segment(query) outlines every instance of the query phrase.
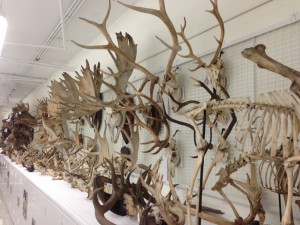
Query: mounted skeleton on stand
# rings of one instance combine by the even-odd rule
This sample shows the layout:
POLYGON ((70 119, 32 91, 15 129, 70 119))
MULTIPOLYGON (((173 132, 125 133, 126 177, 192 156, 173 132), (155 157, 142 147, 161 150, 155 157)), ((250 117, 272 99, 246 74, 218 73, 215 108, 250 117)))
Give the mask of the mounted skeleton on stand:
MULTIPOLYGON (((276 187, 275 192, 285 195, 286 208, 280 224, 287 225, 293 224, 292 207, 293 196, 300 196, 300 182, 298 179, 299 173, 300 153, 299 148, 300 114, 300 72, 294 70, 276 61, 268 56, 265 51, 266 47, 260 44, 252 48, 245 49, 241 54, 246 58, 256 63, 258 67, 269 70, 288 78, 292 82, 290 90, 283 90, 270 92, 260 95, 259 100, 249 107, 245 113, 245 117, 249 117, 247 128, 244 132, 237 133, 237 140, 243 144, 249 136, 254 138, 251 141, 251 150, 247 155, 254 160, 261 160, 270 164, 271 169, 272 173, 267 173, 265 176, 270 177, 273 172, 276 174, 274 182, 276 187), (261 111, 261 117, 258 121, 254 136, 252 136, 253 118, 258 115, 257 111, 261 111)), ((238 129, 242 128, 244 121, 242 121, 238 129)), ((245 145, 242 144, 242 151, 245 145)), ((264 187, 264 180, 262 184, 264 187)))
POLYGON ((253 103, 241 103, 239 108, 244 108, 244 116, 237 126, 237 132, 236 137, 238 149, 244 152, 238 159, 230 163, 219 171, 219 179, 212 189, 219 192, 228 203, 234 212, 236 223, 246 225, 258 215, 260 224, 264 224, 265 216, 265 212, 260 201, 261 197, 261 188, 257 185, 255 176, 253 170, 251 171, 253 177, 249 177, 245 183, 236 180, 230 177, 232 173, 236 172, 240 168, 248 164, 253 166, 254 162, 259 161, 259 176, 262 187, 285 196, 286 209, 281 221, 281 225, 289 225, 293 224, 292 208, 293 196, 300 196, 300 189, 299 173, 300 169, 299 146, 299 127, 300 121, 299 106, 300 102, 299 93, 299 85, 300 73, 276 61, 268 56, 265 52, 266 47, 262 44, 255 47, 246 49, 241 54, 246 58, 256 63, 260 67, 277 73, 291 80, 292 84, 290 90, 278 90, 266 93, 260 95, 257 101, 253 103), (234 205, 222 190, 229 184, 244 194, 247 198, 251 209, 249 215, 243 219, 238 212, 234 205))

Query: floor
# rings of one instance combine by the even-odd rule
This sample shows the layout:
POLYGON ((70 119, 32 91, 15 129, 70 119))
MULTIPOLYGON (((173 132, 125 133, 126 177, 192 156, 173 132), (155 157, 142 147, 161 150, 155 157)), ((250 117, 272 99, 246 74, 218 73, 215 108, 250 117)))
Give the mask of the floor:
POLYGON ((3 199, 0 193, 0 225, 14 225, 10 216, 10 214, 9 214, 3 199))

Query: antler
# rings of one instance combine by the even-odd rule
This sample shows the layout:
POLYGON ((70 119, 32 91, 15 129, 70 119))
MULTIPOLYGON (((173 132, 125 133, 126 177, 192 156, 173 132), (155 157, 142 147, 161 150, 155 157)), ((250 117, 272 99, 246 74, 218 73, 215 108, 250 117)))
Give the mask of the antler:
POLYGON ((126 191, 127 189, 125 185, 124 178, 124 160, 121 164, 121 173, 119 177, 120 181, 120 184, 117 183, 118 176, 117 178, 115 170, 113 163, 108 159, 104 159, 104 160, 109 166, 111 173, 111 180, 113 191, 111 196, 105 203, 104 201, 102 206, 98 200, 98 194, 102 193, 103 194, 104 192, 103 187, 97 188, 94 190, 93 197, 93 202, 95 209, 95 215, 97 220, 100 224, 107 225, 114 225, 114 224, 107 220, 104 215, 106 212, 110 210, 123 195, 126 191))
POLYGON ((163 185, 162 178, 163 180, 163 176, 158 173, 158 172, 162 158, 159 158, 153 167, 149 172, 149 174, 151 178, 151 184, 147 184, 142 176, 140 176, 142 185, 152 194, 156 201, 155 206, 158 207, 159 211, 158 212, 163 219, 167 224, 182 225, 184 224, 184 220, 185 220, 183 211, 181 208, 179 200, 173 185, 169 186, 171 187, 170 195, 163 197, 161 193, 163 185), (172 195, 173 199, 170 199, 172 195))
MULTIPOLYGON (((152 106, 155 107, 159 114, 156 118, 147 116, 153 120, 157 120, 164 125, 165 129, 165 136, 163 140, 160 140, 157 133, 150 127, 146 124, 142 122, 140 118, 137 115, 135 111, 130 111, 135 118, 136 123, 135 125, 141 127, 145 129, 150 133, 153 138, 153 140, 142 143, 143 144, 153 144, 151 148, 144 152, 150 152, 155 149, 157 150, 153 153, 156 154, 162 150, 160 149, 162 149, 167 146, 169 141, 170 135, 170 127, 168 122, 161 107, 154 100, 147 96, 142 93, 135 91, 135 94, 140 97, 142 97, 149 101, 152 106)), ((144 114, 143 110, 140 111, 144 114)))
POLYGON ((221 52, 222 45, 224 40, 225 32, 224 23, 218 9, 218 0, 210 0, 211 4, 213 5, 213 9, 211 10, 205 10, 208 12, 213 14, 217 20, 219 24, 221 31, 220 37, 218 40, 215 36, 216 41, 218 42, 218 46, 214 56, 209 65, 209 68, 212 64, 216 64, 218 59, 221 52))
POLYGON ((181 26, 181 31, 176 33, 183 39, 183 40, 187 47, 188 47, 189 53, 185 55, 178 55, 184 58, 190 58, 194 60, 197 65, 195 68, 191 69, 191 71, 195 71, 201 68, 209 67, 213 64, 216 64, 219 57, 224 39, 225 33, 224 23, 219 12, 218 8, 218 4, 217 0, 210 0, 211 4, 213 5, 213 9, 211 10, 205 10, 208 12, 214 15, 218 22, 221 30, 220 38, 218 40, 215 36, 216 41, 218 42, 218 46, 214 56, 211 61, 208 65, 204 62, 199 57, 194 54, 192 47, 189 41, 184 32, 185 32, 186 26, 186 20, 184 17, 184 24, 185 25, 181 26))
POLYGON ((166 11, 164 0, 159 0, 159 8, 158 10, 154 9, 139 7, 126 4, 119 1, 118 2, 124 6, 125 6, 133 10, 144 13, 153 15, 159 18, 166 26, 167 27, 172 38, 172 45, 167 44, 167 43, 157 36, 156 37, 159 41, 163 43, 167 48, 171 50, 171 52, 166 68, 166 75, 169 77, 164 79, 167 81, 171 79, 176 82, 176 79, 172 69, 174 61, 177 55, 178 51, 180 51, 181 47, 179 43, 176 30, 166 11))
POLYGON ((79 18, 86 22, 98 28, 105 38, 107 40, 108 44, 104 45, 100 45, 90 46, 80 44, 74 41, 71 41, 75 44, 80 47, 87 49, 98 49, 107 50, 113 52, 119 57, 123 58, 126 62, 130 68, 133 68, 138 70, 144 74, 151 82, 157 82, 158 78, 155 76, 145 68, 142 66, 134 62, 135 58, 133 59, 132 59, 122 51, 119 47, 115 45, 107 30, 106 24, 110 13, 111 7, 111 1, 109 0, 109 6, 105 17, 102 22, 102 23, 99 24, 95 22, 88 20, 84 18, 79 18))

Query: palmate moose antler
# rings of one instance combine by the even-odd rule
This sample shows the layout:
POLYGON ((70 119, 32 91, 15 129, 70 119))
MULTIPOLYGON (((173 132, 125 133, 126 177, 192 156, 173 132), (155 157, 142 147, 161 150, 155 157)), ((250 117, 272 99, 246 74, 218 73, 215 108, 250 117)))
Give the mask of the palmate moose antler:
POLYGON ((91 100, 95 101, 99 100, 99 96, 101 85, 101 80, 103 75, 100 71, 100 63, 96 66, 95 64, 93 72, 90 68, 88 61, 86 61, 86 67, 82 69, 83 76, 81 76, 77 73, 76 79, 73 79, 68 73, 63 73, 64 79, 60 79, 60 81, 52 81, 50 88, 51 90, 51 97, 48 104, 52 105, 48 106, 50 114, 55 115, 62 118, 68 119, 72 119, 88 115, 92 115, 102 108, 98 106, 93 106, 91 103, 89 107, 86 106, 88 100, 93 99, 91 100))
MULTIPOLYGON (((89 46, 82 45, 75 43, 81 47, 91 49, 104 49, 108 51, 113 59, 118 70, 116 74, 111 71, 111 73, 107 75, 114 77, 116 81, 116 85, 114 86, 108 84, 104 84, 114 91, 118 99, 115 102, 112 108, 106 107, 109 111, 108 123, 111 131, 117 128, 117 132, 112 141, 116 142, 119 134, 125 123, 125 114, 127 110, 133 111, 132 109, 128 109, 128 104, 121 102, 120 96, 126 97, 125 95, 129 77, 134 69, 143 73, 146 78, 138 92, 141 92, 148 81, 151 81, 150 90, 150 99, 152 99, 154 87, 159 78, 145 68, 135 62, 136 50, 136 45, 134 45, 131 37, 126 34, 126 38, 130 44, 126 46, 123 41, 124 37, 119 33, 117 34, 118 46, 114 44, 107 30, 106 25, 110 10, 111 5, 109 0, 109 7, 106 16, 101 24, 100 24, 84 19, 83 20, 97 27, 101 31, 108 43, 107 45, 89 46), (132 46, 133 44, 134 48, 132 47, 128 48, 128 46, 132 46), (122 106, 122 108, 116 106, 122 106)), ((138 8, 121 3, 123 5, 132 9, 152 14, 157 16, 163 20, 172 35, 173 43, 172 52, 169 59, 166 72, 169 81, 170 79, 176 81, 172 68, 173 63, 177 53, 181 48, 179 44, 175 29, 166 13, 163 1, 160 1, 160 10, 144 9, 138 7, 138 8)), ((138 106, 141 112, 146 112, 140 107, 147 107, 143 104, 138 106)), ((161 149, 156 143, 154 148, 159 147, 159 151, 161 149)), ((149 133, 154 134, 151 129, 149 133)), ((147 126, 143 127, 149 130, 147 126)), ((153 108, 157 109, 157 105, 153 108)))
POLYGON ((133 68, 131 64, 135 64, 136 55, 137 51, 137 46, 130 35, 126 33, 124 37, 121 32, 116 34, 118 43, 118 45, 114 44, 106 29, 106 22, 108 18, 110 10, 110 5, 107 14, 102 24, 97 24, 91 21, 84 19, 83 20, 89 23, 94 25, 99 28, 101 32, 104 32, 107 39, 109 43, 106 47, 102 46, 103 48, 96 46, 86 46, 75 43, 81 47, 85 48, 100 49, 106 49, 109 53, 113 60, 118 71, 115 74, 109 67, 110 73, 104 72, 107 75, 114 78, 115 84, 113 85, 103 80, 103 77, 99 77, 97 78, 103 85, 107 86, 110 90, 114 92, 115 96, 114 100, 109 102, 99 101, 99 99, 95 99, 90 94, 84 94, 80 97, 85 100, 82 105, 86 108, 86 104, 88 104, 99 109, 105 109, 108 117, 107 121, 110 129, 112 140, 115 144, 117 142, 120 133, 125 124, 126 116, 126 110, 120 108, 122 107, 131 104, 131 101, 127 100, 130 98, 126 92, 128 81, 133 71, 133 68))

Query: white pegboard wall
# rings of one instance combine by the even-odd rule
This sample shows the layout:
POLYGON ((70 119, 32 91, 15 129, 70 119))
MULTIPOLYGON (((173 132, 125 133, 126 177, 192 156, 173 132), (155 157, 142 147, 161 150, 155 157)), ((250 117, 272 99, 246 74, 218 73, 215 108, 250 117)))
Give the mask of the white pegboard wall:
MULTIPOLYGON (((283 27, 259 36, 254 38, 255 44, 263 44, 267 47, 266 52, 269 56, 282 63, 298 71, 300 70, 300 63, 299 65, 300 57, 300 38, 299 40, 300 32, 300 22, 296 22, 296 23, 283 27)), ((286 89, 290 87, 291 82, 287 79, 274 73, 255 67, 257 95, 263 93, 274 90, 286 89)))

